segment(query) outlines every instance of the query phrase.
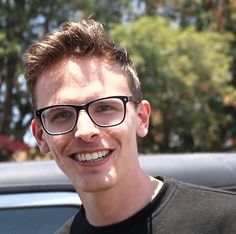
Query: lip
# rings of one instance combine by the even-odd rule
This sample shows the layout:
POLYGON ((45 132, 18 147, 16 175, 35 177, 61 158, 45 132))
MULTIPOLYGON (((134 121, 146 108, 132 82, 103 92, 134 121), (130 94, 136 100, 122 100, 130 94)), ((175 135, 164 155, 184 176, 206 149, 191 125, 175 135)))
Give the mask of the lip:
POLYGON ((75 153, 70 155, 70 159, 71 158, 75 161, 84 166, 87 165, 87 166, 91 165, 95 165, 103 163, 110 158, 114 150, 109 149, 105 149, 103 150, 99 150, 91 152, 75 153))

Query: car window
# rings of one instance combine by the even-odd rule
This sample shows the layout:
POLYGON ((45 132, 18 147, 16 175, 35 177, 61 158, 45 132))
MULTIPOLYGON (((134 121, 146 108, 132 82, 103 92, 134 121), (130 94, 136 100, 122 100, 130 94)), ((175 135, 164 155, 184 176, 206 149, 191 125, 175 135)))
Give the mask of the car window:
POLYGON ((5 234, 52 234, 69 219, 78 212, 78 206, 47 206, 43 207, 34 207, 20 208, 0 209, 0 233, 5 234))

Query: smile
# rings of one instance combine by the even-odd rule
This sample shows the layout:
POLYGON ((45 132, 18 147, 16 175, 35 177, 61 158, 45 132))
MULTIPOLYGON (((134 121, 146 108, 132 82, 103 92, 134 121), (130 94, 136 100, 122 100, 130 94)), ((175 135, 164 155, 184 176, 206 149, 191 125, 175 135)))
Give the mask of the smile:
POLYGON ((111 153, 111 151, 107 150, 101 150, 103 151, 99 151, 91 153, 74 154, 72 157, 72 158, 77 160, 81 162, 88 162, 101 160, 110 155, 111 153))

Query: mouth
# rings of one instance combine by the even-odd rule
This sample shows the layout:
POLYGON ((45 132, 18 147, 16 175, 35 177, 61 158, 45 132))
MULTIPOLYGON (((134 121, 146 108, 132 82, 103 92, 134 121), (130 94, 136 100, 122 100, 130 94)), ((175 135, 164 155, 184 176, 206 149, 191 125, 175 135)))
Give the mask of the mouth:
POLYGON ((74 160, 81 162, 95 162, 100 161, 111 155, 113 151, 111 150, 100 150, 102 151, 98 151, 91 153, 84 153, 72 154, 70 157, 74 160))

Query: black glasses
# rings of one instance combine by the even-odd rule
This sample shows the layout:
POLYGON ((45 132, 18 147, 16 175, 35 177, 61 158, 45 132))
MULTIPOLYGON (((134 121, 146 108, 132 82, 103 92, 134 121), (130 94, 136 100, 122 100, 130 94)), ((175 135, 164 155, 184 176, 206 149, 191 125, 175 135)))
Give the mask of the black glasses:
POLYGON ((45 131, 50 135, 60 135, 68 133, 72 131, 75 127, 77 123, 80 110, 85 110, 93 123, 99 127, 111 127, 116 126, 120 124, 124 121, 126 113, 126 103, 129 102, 139 103, 140 101, 136 100, 131 96, 111 96, 94 100, 83 105, 55 105, 46 107, 35 111, 35 115, 40 121, 45 131))

